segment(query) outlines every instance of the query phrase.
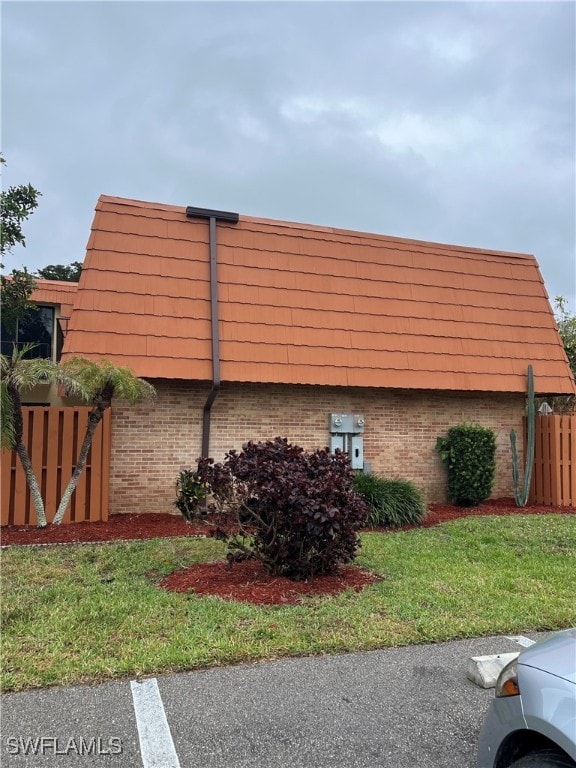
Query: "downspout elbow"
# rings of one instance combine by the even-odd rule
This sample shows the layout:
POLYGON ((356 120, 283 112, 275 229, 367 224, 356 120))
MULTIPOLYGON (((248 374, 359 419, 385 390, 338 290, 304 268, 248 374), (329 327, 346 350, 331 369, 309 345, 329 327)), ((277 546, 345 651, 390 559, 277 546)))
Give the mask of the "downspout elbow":
POLYGON ((220 386, 220 382, 213 382, 213 383, 207 399, 204 406, 203 413, 202 447, 201 452, 202 458, 209 458, 210 439, 211 413, 212 406, 219 392, 220 386))

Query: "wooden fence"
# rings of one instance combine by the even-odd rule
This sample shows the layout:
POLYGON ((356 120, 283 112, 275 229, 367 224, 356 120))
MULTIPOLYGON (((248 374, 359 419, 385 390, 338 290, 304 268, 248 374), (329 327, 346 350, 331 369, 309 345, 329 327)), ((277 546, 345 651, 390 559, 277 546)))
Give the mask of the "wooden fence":
POLYGON ((530 502, 537 504, 576 507, 576 413, 563 415, 555 414, 544 416, 536 415, 535 446, 535 454, 530 495, 530 502))
MULTIPOLYGON (((71 477, 84 436, 90 411, 90 407, 24 407, 24 437, 36 476, 40 485, 48 522, 52 521, 62 494, 71 477)), ((107 410, 96 431, 86 464, 65 515, 63 523, 86 521, 107 520, 109 507, 109 476, 111 433, 111 410, 107 410)), ((22 467, 15 452, 3 449, 1 459, 1 525, 37 525, 37 519, 22 467)))

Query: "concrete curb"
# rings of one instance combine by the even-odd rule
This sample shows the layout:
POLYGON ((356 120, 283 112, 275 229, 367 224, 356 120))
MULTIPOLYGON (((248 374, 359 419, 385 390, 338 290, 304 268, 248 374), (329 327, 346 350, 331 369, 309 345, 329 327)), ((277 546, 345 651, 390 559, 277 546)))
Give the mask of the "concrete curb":
POLYGON ((504 666, 514 659, 518 657, 519 652, 508 653, 493 655, 472 657, 468 662, 467 671, 467 675, 468 679, 483 688, 491 688, 495 687, 497 679, 504 666))

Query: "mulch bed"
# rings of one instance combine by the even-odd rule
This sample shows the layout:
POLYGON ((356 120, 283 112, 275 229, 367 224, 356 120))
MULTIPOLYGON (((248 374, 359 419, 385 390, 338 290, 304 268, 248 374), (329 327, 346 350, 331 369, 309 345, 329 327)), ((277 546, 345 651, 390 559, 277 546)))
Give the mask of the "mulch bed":
POLYGON ((227 562, 201 563, 173 573, 161 582, 160 586, 168 590, 182 592, 192 591, 198 594, 217 596, 225 599, 261 605, 283 605, 296 603, 304 596, 332 595, 350 589, 359 591, 368 585, 381 580, 378 576, 358 567, 352 566, 341 567, 336 575, 328 576, 318 576, 308 581, 293 581, 283 576, 270 576, 259 561, 250 559, 234 564, 231 568, 227 562))
MULTIPOLYGON (((173 573, 159 585, 169 590, 213 595, 226 599, 249 602, 262 605, 296 603, 305 595, 332 595, 348 589, 360 590, 366 586, 379 580, 377 576, 355 566, 341 567, 336 575, 317 577, 307 582, 295 582, 283 577, 270 576, 256 560, 247 560, 230 567, 225 560, 214 563, 200 563, 173 573)), ((203 521, 188 525, 180 515, 170 514, 135 513, 114 515, 107 522, 78 523, 38 529, 30 526, 1 528, 1 546, 18 545, 76 543, 210 535, 211 527, 203 521)), ((467 516, 528 514, 576 514, 576 509, 535 506, 517 508, 513 499, 487 500, 474 509, 435 504, 430 505, 423 527, 430 527, 440 523, 467 516)), ((370 529, 392 533, 392 529, 370 529)), ((418 526, 404 526, 401 531, 418 526)))
MULTIPOLYGON (((44 529, 38 529, 33 526, 5 526, 0 529, 1 546, 15 545, 94 542, 188 536, 210 536, 211 526, 201 521, 190 525, 178 514, 162 513, 125 513, 111 516, 108 521, 86 522, 55 526, 49 526, 44 529)), ((449 505, 431 504, 426 518, 422 527, 430 527, 440 523, 466 516, 529 514, 576 514, 576 507, 529 506, 519 509, 512 498, 490 499, 476 507, 464 508, 449 505)), ((407 526, 395 530, 406 530, 418 526, 407 526)), ((390 529, 370 529, 392 532, 390 529)))
POLYGON ((210 528, 202 522, 193 525, 186 523, 181 514, 141 513, 111 515, 108 521, 83 522, 56 526, 48 526, 42 530, 31 526, 5 526, 0 531, 1 545, 43 544, 66 543, 99 542, 117 540, 126 540, 208 535, 210 528))
POLYGON ((535 505, 518 508, 513 498, 500 498, 498 499, 490 499, 474 507, 461 507, 445 504, 431 504, 428 508, 428 513, 421 526, 406 526, 395 529, 370 529, 381 531, 392 532, 396 530, 408 530, 412 528, 421 527, 427 528, 462 517, 493 515, 504 516, 512 515, 551 514, 559 514, 576 515, 576 507, 558 507, 535 505))

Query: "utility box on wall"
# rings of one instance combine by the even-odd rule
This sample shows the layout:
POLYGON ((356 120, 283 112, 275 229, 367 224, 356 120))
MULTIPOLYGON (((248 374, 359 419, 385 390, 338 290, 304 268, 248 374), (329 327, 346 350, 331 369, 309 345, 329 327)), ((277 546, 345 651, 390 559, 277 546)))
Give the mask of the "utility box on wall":
POLYGON ((333 453, 337 449, 349 454, 352 469, 364 469, 363 450, 363 436, 365 425, 364 415, 360 414, 346 414, 332 413, 329 417, 329 429, 331 434, 330 441, 330 448, 333 453))
POLYGON ((345 445, 345 435, 341 434, 332 434, 330 437, 330 450, 333 454, 337 449, 343 452, 346 450, 345 445))
POLYGON ((363 448, 363 437, 360 435, 350 435, 350 449, 349 453, 353 470, 354 469, 364 469, 363 448))
POLYGON ((364 418, 362 414, 330 414, 330 432, 333 434, 355 434, 364 432, 364 418))

